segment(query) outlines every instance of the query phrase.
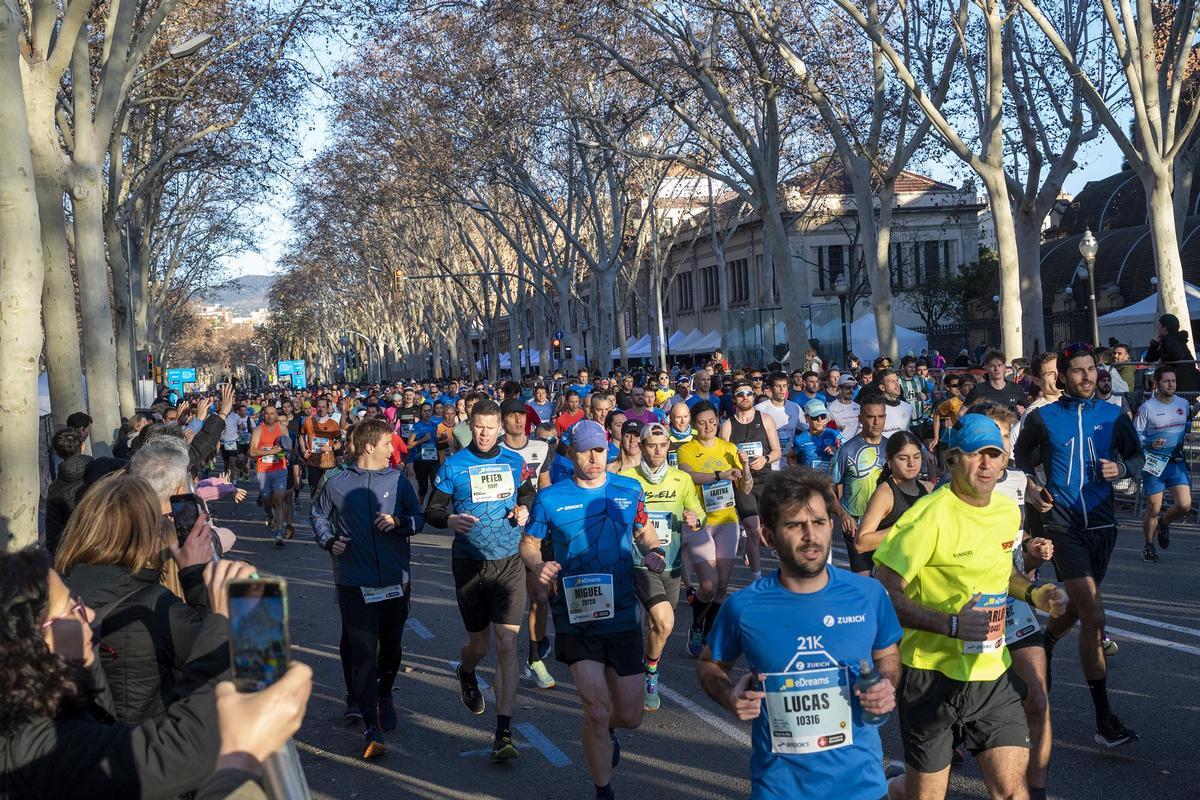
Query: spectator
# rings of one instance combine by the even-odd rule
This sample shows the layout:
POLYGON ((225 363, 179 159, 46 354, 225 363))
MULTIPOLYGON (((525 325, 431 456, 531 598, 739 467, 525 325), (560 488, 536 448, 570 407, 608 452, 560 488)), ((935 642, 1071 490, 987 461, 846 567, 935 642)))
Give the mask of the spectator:
POLYGON ((51 443, 55 453, 62 461, 54 480, 47 489, 45 540, 46 548, 52 555, 56 552, 63 532, 79 499, 88 488, 102 477, 125 466, 127 462, 121 459, 105 457, 95 458, 82 452, 84 437, 76 427, 69 426, 60 429, 52 436, 51 443))
MULTIPOLYGON (((97 666, 91 627, 98 615, 81 600, 71 594, 42 551, 31 549, 16 553, 0 553, 0 652, 4 653, 5 667, 0 673, 0 795, 14 800, 127 798, 166 799, 197 788, 210 773, 219 751, 218 722, 213 690, 205 678, 211 666, 198 660, 199 674, 188 664, 183 682, 196 690, 169 705, 161 717, 133 725, 113 722, 111 695, 97 666)), ((231 579, 248 577, 253 571, 249 564, 224 561, 205 569, 211 613, 195 638, 193 650, 205 654, 227 649, 228 615, 225 584, 231 579)))
POLYGON ((76 429, 80 434, 82 440, 86 442, 90 434, 90 430, 93 422, 92 418, 85 412, 75 412, 68 416, 66 423, 68 427, 76 429))
MULTIPOLYGON (((56 568, 74 594, 105 618, 94 630, 99 639, 100 663, 112 693, 114 715, 119 722, 136 723, 162 715, 170 701, 175 686, 192 655, 192 646, 209 611, 203 576, 204 567, 213 560, 212 540, 202 516, 181 549, 176 543, 174 531, 159 512, 158 500, 149 484, 137 477, 116 474, 100 481, 79 503, 56 561, 56 568), (178 565, 178 579, 190 603, 184 603, 161 583, 165 558, 172 556, 178 565)), ((228 667, 227 653, 214 659, 210 677, 215 678, 228 667)))
POLYGON ((1187 331, 1180 329, 1180 323, 1177 317, 1171 314, 1165 314, 1158 318, 1156 338, 1152 340, 1146 354, 1146 361, 1176 367, 1177 393, 1187 393, 1200 391, 1200 375, 1197 371, 1195 359, 1188 343, 1189 336, 1187 331))
POLYGON ((112 450, 114 457, 121 458, 127 460, 132 456, 134 442, 141 430, 154 421, 148 414, 136 411, 121 428, 116 442, 114 442, 112 450))

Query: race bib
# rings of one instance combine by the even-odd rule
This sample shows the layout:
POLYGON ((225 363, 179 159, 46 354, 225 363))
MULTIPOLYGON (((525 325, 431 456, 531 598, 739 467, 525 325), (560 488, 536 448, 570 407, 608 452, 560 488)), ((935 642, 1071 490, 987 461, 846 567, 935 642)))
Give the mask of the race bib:
POLYGON ((974 608, 987 612, 989 619, 987 638, 981 642, 963 641, 963 652, 969 654, 979 654, 997 651, 1003 647, 1005 640, 1005 624, 1008 594, 984 594, 974 608))
POLYGON ((506 464, 483 464, 469 467, 468 470, 471 490, 472 502, 477 503, 506 500, 513 496, 515 489, 512 471, 506 464))
POLYGON ((277 456, 273 454, 268 455, 264 455, 259 457, 259 462, 262 464, 273 464, 277 461, 277 456))
POLYGON ((412 432, 413 424, 411 423, 402 422, 400 426, 400 433, 403 437, 407 438, 412 432))
POLYGON ((764 455, 764 450, 762 442, 757 441, 751 442, 742 442, 737 445, 738 451, 746 455, 750 458, 760 457, 764 455))
POLYGON ((706 513, 710 513, 721 510, 734 507, 735 503, 733 483, 729 480, 720 480, 702 486, 703 501, 706 513))
POLYGON ((227 452, 236 452, 238 448, 237 445, 238 444, 236 440, 232 441, 228 441, 222 442, 223 449, 227 452))
POLYGON ((375 588, 371 587, 359 587, 362 593, 363 599, 366 604, 371 604, 398 598, 405 596, 402 583, 389 586, 375 588))
POLYGON ((313 440, 313 448, 314 452, 322 452, 329 448, 329 439, 325 437, 315 437, 313 440))
POLYGON ((1037 621, 1033 610, 1025 601, 1010 597, 1007 603, 1005 623, 1004 641, 1005 645, 1011 645, 1034 634, 1040 630, 1040 626, 1037 621))
POLYGON ((647 514, 651 523, 654 525, 660 545, 668 545, 671 541, 674 517, 673 513, 669 511, 649 511, 648 509, 647 514))
POLYGON ((612 574, 599 573, 563 577, 563 589, 568 611, 570 624, 579 624, 611 618, 614 613, 614 583, 612 574))
POLYGON ((432 443, 426 443, 421 445, 419 453, 420 460, 427 461, 435 460, 437 456, 436 449, 436 444, 432 443))
POLYGON ((1160 477, 1164 471, 1169 462, 1169 458, 1163 456, 1152 454, 1145 454, 1144 471, 1154 477, 1160 477))
POLYGON ((853 744, 853 723, 848 670, 845 666, 801 672, 762 675, 772 752, 779 754, 802 755, 840 748, 853 744))

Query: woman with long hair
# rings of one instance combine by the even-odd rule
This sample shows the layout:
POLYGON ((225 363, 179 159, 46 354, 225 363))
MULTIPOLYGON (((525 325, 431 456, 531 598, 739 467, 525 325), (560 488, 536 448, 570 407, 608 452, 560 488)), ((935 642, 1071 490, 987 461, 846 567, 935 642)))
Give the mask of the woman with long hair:
MULTIPOLYGON (((57 554, 56 568, 73 592, 104 617, 96 629, 101 665, 112 689, 115 715, 119 721, 134 723, 163 714, 185 664, 191 659, 194 640, 210 608, 203 581, 203 569, 213 558, 212 538, 203 514, 180 547, 171 520, 162 515, 160 501, 148 482, 119 472, 98 481, 76 506, 57 554), (178 578, 178 595, 164 584, 164 578, 178 578)), ((214 659, 213 677, 227 665, 227 659, 214 659)))
POLYGON ((869 500, 854 537, 854 546, 858 553, 870 556, 886 538, 891 528, 909 507, 932 489, 931 484, 918 479, 923 461, 923 452, 919 438, 910 431, 903 430, 895 433, 888 439, 885 451, 885 464, 880 473, 876 487, 869 500))

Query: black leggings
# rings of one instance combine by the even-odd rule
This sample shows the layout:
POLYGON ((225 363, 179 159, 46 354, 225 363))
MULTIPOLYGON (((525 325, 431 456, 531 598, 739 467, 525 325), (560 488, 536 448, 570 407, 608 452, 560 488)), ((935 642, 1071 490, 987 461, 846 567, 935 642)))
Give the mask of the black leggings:
POLYGON ((369 604, 365 603, 359 587, 338 585, 337 590, 343 628, 349 643, 351 666, 348 682, 351 698, 357 700, 366 726, 373 727, 378 723, 377 700, 389 698, 402 660, 402 638, 410 604, 409 596, 369 604))
POLYGON ((439 461, 414 461, 413 466, 418 485, 418 496, 420 501, 424 503, 427 497, 431 485, 436 476, 437 471, 440 465, 439 461))

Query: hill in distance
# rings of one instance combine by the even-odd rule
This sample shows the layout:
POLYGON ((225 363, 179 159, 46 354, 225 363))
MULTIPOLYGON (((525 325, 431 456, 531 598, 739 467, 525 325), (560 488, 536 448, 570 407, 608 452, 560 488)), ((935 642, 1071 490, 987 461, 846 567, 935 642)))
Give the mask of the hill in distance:
POLYGON ((268 306, 267 295, 276 278, 272 275, 243 275, 227 284, 204 293, 200 299, 204 305, 218 305, 228 309, 236 316, 244 316, 257 309, 268 306))

